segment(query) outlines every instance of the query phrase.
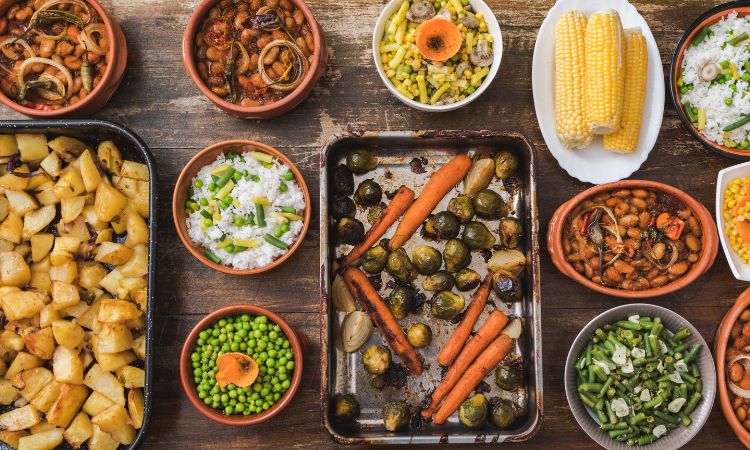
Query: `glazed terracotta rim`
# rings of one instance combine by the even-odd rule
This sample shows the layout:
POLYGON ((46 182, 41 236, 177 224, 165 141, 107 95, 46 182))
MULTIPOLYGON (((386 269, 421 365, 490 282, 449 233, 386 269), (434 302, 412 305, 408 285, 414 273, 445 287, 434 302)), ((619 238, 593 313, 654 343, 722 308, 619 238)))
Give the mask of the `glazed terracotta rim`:
POLYGON ((206 316, 194 326, 184 342, 180 357, 180 380, 183 390, 194 407, 203 415, 212 420, 226 425, 239 426, 253 425, 267 421, 281 412, 291 401, 300 385, 303 368, 303 347, 304 339, 283 319, 278 315, 262 307, 248 304, 237 304, 224 307, 206 316), (221 319, 245 314, 264 315, 272 322, 279 325, 289 340, 293 350, 295 366, 290 386, 281 398, 267 410, 258 414, 230 416, 208 406, 198 397, 195 383, 192 377, 192 366, 190 358, 200 332, 213 325, 221 319))
POLYGON ((721 408, 726 420, 738 438, 746 447, 750 448, 750 432, 747 431, 736 416, 730 403, 726 377, 726 351, 731 330, 741 314, 750 304, 750 287, 739 296, 722 320, 717 331, 714 349, 716 356, 717 381, 721 408))
MULTIPOLYGON (((94 8, 105 26, 109 37, 109 62, 100 82, 86 97, 75 104, 55 110, 48 111, 29 108, 13 101, 0 90, 0 102, 14 110, 24 115, 36 118, 53 118, 75 114, 93 101, 97 96, 107 94, 105 89, 111 83, 115 83, 112 87, 112 94, 119 85, 119 81, 112 78, 116 76, 114 72, 119 56, 118 52, 123 51, 127 60, 127 45, 124 39, 124 35, 118 24, 113 21, 103 7, 95 0, 82 0, 94 8), (118 49, 116 36, 123 36, 122 49, 118 49)), ((0 11, 4 11, 21 1, 19 0, 0 1, 0 11)))
POLYGON ((321 65, 325 63, 323 57, 327 52, 321 29, 308 5, 302 0, 288 0, 302 11, 313 34, 315 48, 313 50, 315 57, 301 84, 290 93, 278 101, 270 104, 252 107, 245 107, 225 100, 212 92, 200 77, 196 67, 194 45, 195 37, 199 29, 199 25, 212 7, 221 0, 203 0, 195 8, 183 33, 182 46, 182 57, 184 68, 195 84, 203 94, 219 107, 233 114, 241 116, 254 116, 273 113, 278 110, 292 109, 308 95, 311 84, 316 83, 319 76, 318 71, 321 65))
POLYGON ((681 96, 677 87, 677 82, 679 78, 679 71, 682 63, 684 52, 703 27, 713 25, 730 12, 736 10, 740 16, 750 15, 750 0, 738 0, 719 5, 707 11, 688 27, 676 45, 671 64, 669 88, 673 103, 679 117, 684 125, 694 137, 706 147, 722 155, 737 159, 744 160, 750 159, 750 149, 744 150, 737 150, 711 141, 700 133, 685 113, 680 98, 681 96))
POLYGON ((559 207, 550 221, 547 237, 548 248, 553 263, 562 273, 580 284, 593 290, 614 297, 633 299, 651 298, 668 294, 684 288, 706 272, 712 265, 718 253, 718 231, 711 215, 703 205, 683 191, 662 183, 646 180, 625 180, 616 182, 604 184, 590 188, 578 194, 559 207), (693 212, 700 222, 703 233, 701 239, 702 253, 700 258, 685 275, 673 282, 663 286, 640 291, 629 291, 606 287, 595 283, 576 271, 568 261, 562 248, 563 233, 569 214, 583 201, 598 194, 625 188, 626 189, 644 188, 665 192, 679 199, 693 212))
POLYGON ((278 150, 268 145, 251 140, 227 140, 212 145, 197 153, 186 165, 181 172, 175 184, 172 204, 174 225, 183 244, 194 257, 212 269, 225 273, 235 275, 253 275, 269 271, 280 265, 293 255, 302 243, 308 231, 310 223, 312 206, 308 187, 301 173, 288 157, 278 150), (188 235, 184 207, 184 200, 187 194, 187 190, 196 174, 204 165, 198 166, 198 162, 206 155, 210 155, 212 162, 222 153, 237 149, 240 147, 246 147, 242 151, 246 151, 248 147, 253 147, 261 151, 267 152, 283 162, 291 170, 295 177, 295 181, 302 189, 305 202, 304 221, 303 227, 297 239, 289 248, 287 252, 266 266, 250 269, 237 269, 213 262, 204 255, 204 249, 192 242, 188 235))

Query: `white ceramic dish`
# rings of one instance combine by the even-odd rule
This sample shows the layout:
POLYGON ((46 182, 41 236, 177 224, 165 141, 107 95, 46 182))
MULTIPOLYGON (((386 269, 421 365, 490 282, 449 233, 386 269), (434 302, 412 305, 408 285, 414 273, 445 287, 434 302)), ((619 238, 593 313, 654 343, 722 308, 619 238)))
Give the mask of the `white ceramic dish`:
POLYGON ((750 265, 743 262, 734 250, 730 247, 724 232, 726 222, 723 217, 722 207, 724 198, 724 191, 727 187, 728 183, 738 178, 750 177, 750 161, 723 169, 718 174, 716 185, 716 207, 715 216, 720 239, 723 250, 731 270, 735 278, 742 281, 750 281, 750 265))
POLYGON ((699 343, 703 346, 696 359, 703 385, 702 398, 690 416, 692 423, 687 427, 681 426, 655 442, 638 448, 647 448, 655 450, 675 450, 685 445, 701 430, 708 418, 711 411, 716 393, 716 372, 710 349, 696 328, 680 315, 668 309, 656 305, 635 303, 615 307, 600 314, 591 320, 576 337, 567 356, 564 374, 566 396, 572 413, 583 430, 595 441, 604 448, 611 450, 626 450, 636 448, 623 443, 614 441, 606 432, 600 429, 593 412, 584 406, 577 393, 577 374, 573 366, 597 328, 625 319, 634 314, 652 317, 658 316, 662 319, 666 330, 673 332, 686 327, 692 332, 686 341, 691 345, 699 343))
POLYGON ((430 112, 442 112, 451 111, 462 107, 472 102, 484 92, 492 82, 498 73, 502 58, 503 48, 502 34, 496 18, 490 7, 483 0, 468 0, 470 4, 476 13, 483 13, 489 33, 494 37, 493 50, 494 59, 488 75, 474 93, 462 100, 451 104, 435 106, 418 102, 410 99, 399 92, 387 77, 380 58, 379 45, 383 37, 387 20, 398 10, 404 0, 390 0, 386 5, 378 18, 372 38, 372 53, 377 70, 383 82, 393 95, 406 104, 418 110, 430 112))
POLYGON ((600 184, 621 180, 628 177, 637 170, 647 158, 657 139, 662 121, 665 95, 664 76, 661 59, 656 42, 645 20, 627 0, 558 0, 541 25, 537 38, 533 57, 532 80, 534 102, 538 122, 547 147, 563 169, 570 175, 584 182, 600 184), (556 135, 554 101, 554 28, 561 15, 573 9, 581 10, 588 16, 596 11, 614 9, 619 13, 624 28, 639 28, 646 39, 649 57, 648 66, 647 94, 643 114, 643 123, 638 148, 634 154, 625 155, 605 150, 601 138, 597 138, 588 148, 580 150, 569 150, 563 146, 556 135))

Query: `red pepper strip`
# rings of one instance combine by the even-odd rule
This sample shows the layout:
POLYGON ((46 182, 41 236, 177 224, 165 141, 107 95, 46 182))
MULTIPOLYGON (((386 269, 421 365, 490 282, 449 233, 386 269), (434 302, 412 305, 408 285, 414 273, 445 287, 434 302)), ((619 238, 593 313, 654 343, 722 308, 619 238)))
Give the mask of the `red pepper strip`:
POLYGON ((655 218, 652 214, 648 227, 646 228, 648 228, 652 227, 655 223, 655 218))
POLYGON ((581 235, 586 235, 588 227, 590 224, 594 212, 590 212, 592 213, 584 213, 582 219, 582 223, 580 231, 581 235))

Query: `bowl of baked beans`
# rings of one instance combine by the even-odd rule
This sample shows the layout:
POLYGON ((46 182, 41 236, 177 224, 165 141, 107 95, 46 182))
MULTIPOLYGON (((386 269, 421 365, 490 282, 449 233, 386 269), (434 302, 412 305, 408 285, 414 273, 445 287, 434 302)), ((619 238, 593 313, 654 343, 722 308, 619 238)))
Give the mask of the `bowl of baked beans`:
POLYGON ((96 0, 0 0, 0 101, 10 108, 28 116, 40 118, 65 117, 80 117, 90 115, 102 108, 114 93, 122 80, 127 60, 127 45, 123 32, 96 0))
POLYGON ((643 180, 626 180, 593 187, 577 195, 560 207, 554 214, 549 224, 547 240, 553 263, 565 275, 593 290, 612 296, 626 298, 647 298, 668 294, 687 286, 710 268, 714 261, 718 250, 717 229, 711 215, 703 205, 684 192, 666 184, 643 180))
POLYGON ((196 8, 183 35, 183 64, 200 91, 222 110, 241 117, 261 119, 275 117, 290 111, 306 98, 326 69, 328 54, 324 36, 310 9, 303 0, 204 0, 196 8))

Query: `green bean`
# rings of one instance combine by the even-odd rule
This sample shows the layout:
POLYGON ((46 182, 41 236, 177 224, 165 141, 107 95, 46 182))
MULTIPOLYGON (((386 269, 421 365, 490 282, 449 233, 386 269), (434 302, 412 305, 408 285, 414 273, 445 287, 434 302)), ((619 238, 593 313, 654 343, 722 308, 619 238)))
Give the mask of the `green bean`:
POLYGON ((272 235, 267 233, 264 236, 264 240, 270 244, 278 248, 286 250, 290 246, 284 242, 278 239, 272 235))
POLYGON ((298 213, 297 212, 295 208, 284 206, 280 206, 279 209, 283 212, 294 214, 298 213))
MULTIPOLYGON (((690 349, 683 359, 683 361, 687 364, 691 362, 697 355, 697 354, 701 347, 701 344, 694 344, 690 349)), ((750 119, 750 116, 747 117, 750 119)))
POLYGON ((605 382, 607 378, 607 376, 602 368, 596 365, 591 365, 591 369, 596 377, 598 379, 603 382, 605 382))
POLYGON ((671 414, 665 413, 659 410, 654 410, 654 414, 656 417, 671 423, 675 424, 680 423, 680 418, 676 416, 671 414))
POLYGON ((614 380, 610 377, 608 377, 607 381, 603 384, 601 389, 599 390, 598 395, 601 396, 605 395, 605 394, 610 388, 614 380))
POLYGON ((735 37, 729 41, 728 42, 730 45, 735 46, 746 40, 750 37, 747 32, 743 32, 735 37))
POLYGON ((642 329, 643 328, 639 321, 639 323, 635 323, 628 321, 624 320, 617 322, 618 326, 627 330, 633 330, 638 331, 642 329))
POLYGON ((589 343, 586 348, 585 355, 585 363, 587 366, 592 364, 592 345, 589 343))
POLYGON ((603 424, 599 427, 604 431, 608 431, 616 429, 627 429, 629 426, 627 422, 625 421, 621 421, 617 422, 610 422, 606 424, 603 424))
POLYGON ((658 395, 651 400, 645 403, 643 406, 644 409, 652 409, 657 406, 664 402, 664 398, 660 395, 658 395))
POLYGON ((630 433, 629 429, 614 429, 616 430, 612 430, 608 431, 609 436, 612 438, 616 438, 623 435, 630 433))
POLYGON ((632 417, 631 416, 630 423, 631 425, 635 426, 646 419, 646 414, 643 412, 641 412, 636 415, 632 417))
POLYGON ((609 400, 605 400, 605 410, 609 418, 610 423, 617 423, 619 420, 617 416, 615 414, 611 407, 611 403, 609 400))
POLYGON ((691 335, 691 331, 687 328, 683 328, 673 335, 671 339, 672 342, 677 343, 683 340, 691 335))
POLYGON ((683 105, 683 110, 688 117, 689 119, 692 123, 696 123, 698 120, 697 114, 693 112, 693 110, 692 105, 688 102, 684 102, 683 105))
POLYGON ((684 413, 688 415, 693 411, 702 397, 702 395, 700 391, 696 391, 690 399, 686 405, 683 410, 683 414, 684 413))
POLYGON ((220 264, 221 263, 221 259, 216 255, 210 251, 206 250, 204 253, 205 256, 214 263, 216 264, 220 264))
MULTIPOLYGON (((709 34, 710 30, 711 29, 707 26, 701 29, 696 35, 694 39, 691 44, 691 46, 698 46, 709 34)), ((638 445, 642 445, 644 444, 640 444, 638 445)))
POLYGON ((724 128, 721 130, 726 132, 735 130, 750 122, 750 115, 744 115, 742 118, 724 127, 724 128))
POLYGON ((257 223, 260 228, 264 228, 266 227, 265 216, 264 208, 262 204, 256 202, 255 207, 256 213, 255 211, 256 219, 257 223))
POLYGON ((595 403, 592 399, 585 395, 584 394, 583 392, 579 392, 579 396, 583 403, 587 406, 593 409, 595 407, 595 403))
POLYGON ((644 435, 639 438, 637 442, 638 446, 643 446, 654 442, 657 438, 652 434, 647 434, 649 435, 644 435))

